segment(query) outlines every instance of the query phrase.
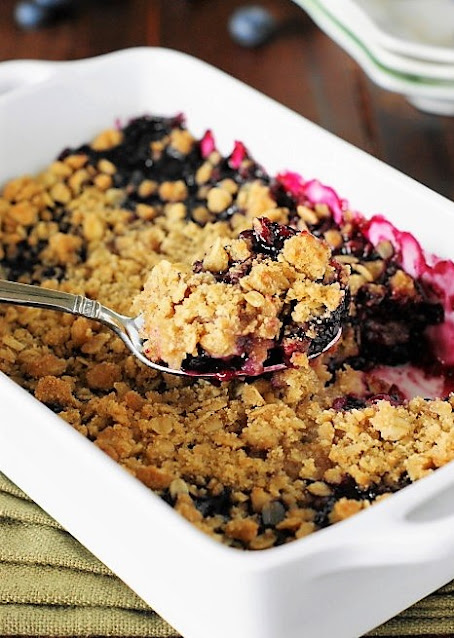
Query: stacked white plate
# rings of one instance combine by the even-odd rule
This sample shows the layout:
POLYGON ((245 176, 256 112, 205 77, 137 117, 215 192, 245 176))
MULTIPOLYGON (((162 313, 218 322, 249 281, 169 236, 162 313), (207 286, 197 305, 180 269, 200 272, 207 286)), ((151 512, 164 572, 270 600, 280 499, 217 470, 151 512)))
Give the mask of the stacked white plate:
POLYGON ((429 112, 454 116, 454 0, 295 0, 327 34, 351 55, 376 84, 384 88, 405 95, 410 102, 420 109, 429 112))

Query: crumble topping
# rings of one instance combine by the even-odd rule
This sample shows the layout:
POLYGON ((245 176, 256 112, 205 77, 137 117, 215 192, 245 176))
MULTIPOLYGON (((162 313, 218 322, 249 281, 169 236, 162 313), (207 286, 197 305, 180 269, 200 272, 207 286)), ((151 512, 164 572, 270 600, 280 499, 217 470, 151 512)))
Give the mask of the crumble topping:
MULTIPOLYGON (((254 317, 260 316, 268 340, 268 312, 275 322, 286 303, 276 292, 284 266, 294 288, 283 338, 288 340, 288 356, 298 354, 295 367, 259 377, 217 384, 160 374, 136 361, 117 336, 96 322, 56 312, 0 305, 0 368, 203 531, 233 547, 261 550, 296 539, 357 513, 454 458, 454 399, 406 399, 401 390, 374 372, 375 366, 407 363, 428 368, 436 363, 428 332, 443 323, 443 310, 436 293, 412 272, 405 272, 397 246, 386 237, 371 243, 368 223, 336 199, 332 190, 289 173, 272 178, 252 159, 240 142, 226 158, 217 151, 210 131, 199 141, 186 130, 182 116, 172 118, 142 117, 121 128, 104 131, 90 144, 66 151, 38 175, 21 177, 5 184, 0 197, 0 277, 88 296, 124 314, 134 315, 132 300, 139 296, 151 271, 169 279, 174 295, 169 305, 183 308, 180 287, 197 294, 204 288, 236 292, 254 317), (305 288, 321 284, 320 313, 330 321, 343 295, 349 308, 339 346, 309 364, 307 353, 291 349, 296 324, 308 321, 308 307, 300 304, 305 288), (274 224, 290 226, 289 236, 274 253, 274 241, 257 261, 257 244, 250 226, 256 217, 268 218, 264 228, 275 229, 274 224), (333 262, 351 270, 348 281, 343 279, 344 270, 333 262), (304 273, 303 288, 298 288, 297 274, 304 273), (246 272, 237 265, 248 262, 246 272)), ((232 353, 237 345, 222 332, 220 340, 211 339, 208 346, 232 353)), ((188 351, 200 355, 195 345, 170 354, 176 363, 188 351)), ((160 330, 173 330, 173 323, 161 321, 160 330)), ((169 348, 171 340, 161 339, 160 348, 169 348)), ((215 312, 224 306, 203 302, 215 312)), ((144 294, 157 283, 149 280, 144 294)))
POLYGON ((166 363, 173 369, 191 369, 192 358, 212 358, 250 375, 260 374, 266 361, 273 353, 278 362, 296 363, 295 353, 308 352, 317 337, 317 347, 323 348, 325 336, 339 330, 346 308, 347 268, 333 262, 327 244, 305 231, 299 232, 261 217, 253 221, 253 230, 240 233, 239 238, 224 244, 218 239, 203 259, 191 267, 163 260, 153 268, 145 283, 144 290, 135 300, 134 310, 143 316, 144 354, 153 361, 166 363), (334 325, 327 331, 327 320, 333 316, 334 325))

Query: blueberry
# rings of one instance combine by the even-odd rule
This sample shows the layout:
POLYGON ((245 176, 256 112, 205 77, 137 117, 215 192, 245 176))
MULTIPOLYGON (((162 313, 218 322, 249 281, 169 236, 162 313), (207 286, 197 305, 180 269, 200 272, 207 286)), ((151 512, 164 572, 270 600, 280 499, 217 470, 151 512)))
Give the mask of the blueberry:
POLYGON ((30 30, 38 28, 48 23, 51 16, 49 9, 38 5, 34 2, 30 1, 22 1, 16 4, 14 12, 14 17, 17 25, 22 28, 30 30))
POLYGON ((237 9, 231 16, 227 27, 232 38, 236 43, 246 47, 256 47, 264 43, 270 36, 276 28, 276 21, 269 11, 259 5, 249 5, 237 9))
POLYGON ((34 0, 35 4, 45 8, 52 9, 58 9, 67 8, 71 3, 72 5, 72 0, 34 0))

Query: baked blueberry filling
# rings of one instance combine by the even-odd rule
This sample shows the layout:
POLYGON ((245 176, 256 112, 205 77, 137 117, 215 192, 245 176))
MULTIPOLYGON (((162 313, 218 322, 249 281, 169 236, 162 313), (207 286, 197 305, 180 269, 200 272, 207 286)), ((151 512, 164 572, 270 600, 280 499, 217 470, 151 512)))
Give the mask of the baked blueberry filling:
POLYGON ((377 216, 367 222, 331 189, 290 172, 270 177, 238 141, 230 154, 220 154, 211 131, 198 140, 186 129, 183 117, 143 117, 100 133, 91 143, 66 151, 36 177, 22 177, 5 184, 0 196, 0 270, 3 277, 85 295, 128 315, 152 271, 166 275, 175 294, 164 309, 161 292, 151 318, 160 328, 149 340, 156 355, 195 372, 220 372, 226 381, 217 385, 195 380, 180 380, 151 371, 128 356, 119 338, 86 320, 33 309, 0 308, 0 368, 207 534, 233 547, 263 549, 297 539, 364 509, 454 459, 454 433, 452 351, 454 264, 433 257, 427 258, 416 240, 377 216), (237 379, 238 369, 251 374, 284 359, 290 368, 255 378, 237 379), (332 339, 341 324, 344 330, 337 347, 310 363, 308 357, 332 339), (404 375, 425 379, 421 389, 412 397, 401 382, 404 375), (177 332, 189 323, 195 330, 177 332), (200 296, 192 307, 192 294, 200 296))
POLYGON ((224 244, 218 241, 202 259, 189 268, 164 261, 155 266, 145 283, 144 290, 136 299, 136 308, 143 316, 144 354, 154 361, 195 373, 231 374, 235 372, 249 376, 256 376, 271 366, 282 364, 289 366, 297 364, 297 355, 321 354, 339 333, 348 309, 348 269, 331 259, 327 244, 305 231, 301 232, 265 218, 258 218, 253 221, 253 228, 240 233, 236 239, 224 244))

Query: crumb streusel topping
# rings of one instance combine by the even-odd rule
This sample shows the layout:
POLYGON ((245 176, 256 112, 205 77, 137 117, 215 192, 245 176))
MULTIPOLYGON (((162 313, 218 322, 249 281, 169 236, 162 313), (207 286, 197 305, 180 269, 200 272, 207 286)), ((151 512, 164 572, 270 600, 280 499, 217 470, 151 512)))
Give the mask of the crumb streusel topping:
MULTIPOLYGON (((364 219, 319 199, 321 185, 293 188, 293 174, 270 178, 238 142, 229 157, 220 156, 210 132, 198 141, 185 129, 183 119, 142 117, 119 130, 105 130, 88 145, 66 151, 38 175, 18 178, 5 185, 0 197, 0 275, 8 279, 86 295, 124 314, 134 314, 131 302, 140 292, 152 268, 169 276, 184 273, 185 287, 196 277, 204 281, 230 269, 232 252, 249 250, 240 236, 258 216, 290 226, 309 242, 307 230, 327 243, 336 261, 350 267, 348 315, 339 347, 310 363, 302 353, 296 367, 259 378, 218 384, 163 375, 135 361, 118 337, 97 323, 50 311, 10 306, 0 306, 0 369, 35 396, 208 535, 237 548, 262 549, 293 540, 356 513, 454 458, 454 399, 405 399, 400 390, 372 373, 375 364, 431 364, 431 351, 426 328, 443 322, 443 308, 421 281, 403 271, 398 252, 389 240, 373 245, 367 238, 364 219), (191 264, 198 261, 204 266, 199 274, 191 272, 191 264)), ((334 300, 322 300, 328 309, 338 302, 340 287, 332 283, 334 300)), ((257 301, 262 293, 254 283, 244 293, 257 301)), ((183 353, 171 353, 177 362, 183 353)))
POLYGON ((153 268, 145 283, 144 290, 135 300, 134 310, 143 316, 144 353, 153 361, 168 364, 170 368, 181 369, 183 362, 189 370, 194 359, 215 359, 214 363, 233 367, 249 375, 259 375, 265 363, 273 354, 277 362, 295 363, 299 354, 308 352, 315 339, 322 350, 327 334, 329 342, 332 331, 339 328, 346 310, 346 291, 349 269, 331 260, 331 252, 327 244, 306 231, 298 232, 291 228, 263 218, 253 220, 253 230, 241 233, 237 239, 228 241, 217 240, 203 259, 190 266, 163 260, 153 268), (328 319, 335 322, 335 326, 328 331, 328 319))

